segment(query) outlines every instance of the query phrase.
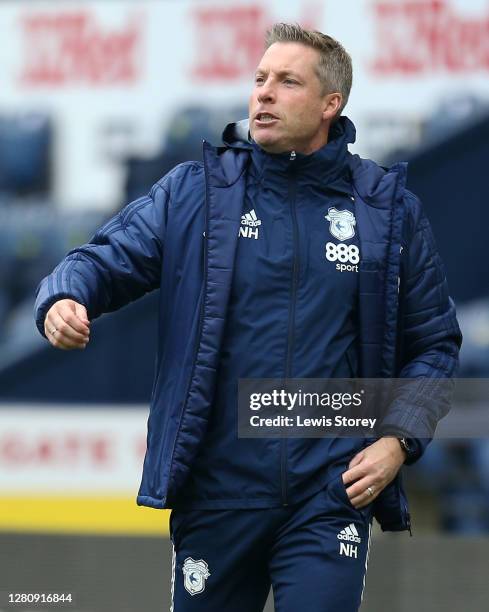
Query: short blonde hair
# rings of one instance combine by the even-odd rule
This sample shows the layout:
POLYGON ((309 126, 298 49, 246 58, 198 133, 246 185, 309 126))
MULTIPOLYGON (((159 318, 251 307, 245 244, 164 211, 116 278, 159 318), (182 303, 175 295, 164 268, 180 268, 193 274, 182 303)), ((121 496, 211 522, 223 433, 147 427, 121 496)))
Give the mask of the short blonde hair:
POLYGON ((335 118, 338 118, 346 105, 350 94, 352 83, 352 61, 350 56, 341 44, 333 38, 318 31, 306 30, 297 24, 277 23, 266 33, 265 44, 265 49, 278 42, 296 42, 315 49, 320 53, 316 73, 323 87, 323 93, 340 93, 342 97, 342 102, 335 118))

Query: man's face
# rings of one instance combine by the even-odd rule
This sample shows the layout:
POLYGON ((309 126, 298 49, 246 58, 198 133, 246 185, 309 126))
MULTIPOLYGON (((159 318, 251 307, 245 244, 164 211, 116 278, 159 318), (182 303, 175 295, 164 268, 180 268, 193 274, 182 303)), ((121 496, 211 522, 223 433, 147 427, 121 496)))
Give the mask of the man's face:
POLYGON ((318 149, 326 143, 330 120, 334 113, 331 107, 331 97, 322 93, 319 79, 315 71, 319 58, 318 51, 299 43, 273 43, 267 50, 261 60, 255 74, 255 85, 249 101, 250 133, 255 142, 269 153, 279 153, 293 150, 308 154, 318 149))

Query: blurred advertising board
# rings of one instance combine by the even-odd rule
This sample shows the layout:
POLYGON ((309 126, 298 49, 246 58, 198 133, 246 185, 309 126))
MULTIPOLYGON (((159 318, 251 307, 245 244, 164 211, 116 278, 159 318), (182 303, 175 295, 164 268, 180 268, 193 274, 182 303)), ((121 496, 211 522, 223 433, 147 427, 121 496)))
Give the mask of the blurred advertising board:
POLYGON ((100 406, 62 406, 54 408, 42 405, 1 405, 0 410, 0 531, 41 531, 123 533, 153 534, 166 532, 167 512, 155 512, 136 506, 136 496, 140 481, 146 443, 146 412, 143 407, 123 408, 100 406))
POLYGON ((105 209, 121 204, 124 176, 121 158, 128 155, 153 156, 165 146, 164 134, 173 117, 185 107, 246 104, 252 84, 254 69, 262 52, 264 31, 275 21, 289 21, 327 32, 341 41, 354 58, 354 89, 346 111, 360 129, 354 151, 367 156, 382 155, 387 144, 415 144, 423 122, 445 101, 467 95, 489 102, 489 2, 485 0, 344 0, 242 1, 231 4, 222 0, 102 1, 60 3, 55 1, 19 2, 8 0, 0 5, 0 32, 3 42, 0 60, 0 113, 37 110, 53 115, 56 127, 55 196, 61 207, 88 205, 105 209))

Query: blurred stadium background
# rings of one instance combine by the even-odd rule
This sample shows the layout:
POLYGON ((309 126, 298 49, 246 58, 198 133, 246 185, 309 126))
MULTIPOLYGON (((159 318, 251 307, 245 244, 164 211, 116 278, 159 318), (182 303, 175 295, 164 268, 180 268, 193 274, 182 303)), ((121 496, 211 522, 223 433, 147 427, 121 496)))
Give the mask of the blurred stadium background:
MULTIPOLYGON (((244 118, 253 71, 262 50, 263 31, 274 21, 294 21, 329 33, 344 43, 354 60, 354 86, 347 113, 357 126, 358 140, 351 150, 385 164, 400 160, 410 161, 409 186, 424 200, 446 266, 451 292, 457 303, 464 335, 461 376, 484 378, 489 375, 489 267, 487 261, 489 138, 489 0, 265 0, 57 1, 4 0, 0 5, 0 449, 0 612, 7 609, 6 592, 72 592, 75 612, 152 612, 169 609, 171 565, 167 513, 136 507, 154 362, 157 296, 152 295, 94 323, 90 347, 83 353, 63 353, 50 349, 34 328, 32 313, 36 285, 71 248, 86 240, 103 221, 127 202, 147 192, 153 182, 181 160, 200 159, 202 138, 217 144, 225 123, 244 118)), ((407 471, 415 535, 375 533, 364 607, 367 612, 489 610, 487 571, 489 552, 489 446, 487 438, 451 438, 434 442, 422 462, 407 471)))

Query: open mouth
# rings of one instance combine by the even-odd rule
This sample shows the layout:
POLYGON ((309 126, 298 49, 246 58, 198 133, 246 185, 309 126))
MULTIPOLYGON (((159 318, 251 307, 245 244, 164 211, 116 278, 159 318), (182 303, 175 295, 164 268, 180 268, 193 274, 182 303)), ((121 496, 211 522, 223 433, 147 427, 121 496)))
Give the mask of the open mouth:
POLYGON ((278 118, 270 113, 262 112, 263 113, 258 113, 255 118, 255 122, 262 124, 269 124, 273 122, 278 120, 278 118))

